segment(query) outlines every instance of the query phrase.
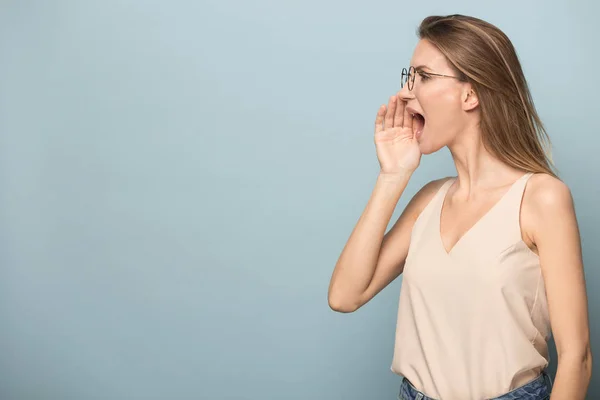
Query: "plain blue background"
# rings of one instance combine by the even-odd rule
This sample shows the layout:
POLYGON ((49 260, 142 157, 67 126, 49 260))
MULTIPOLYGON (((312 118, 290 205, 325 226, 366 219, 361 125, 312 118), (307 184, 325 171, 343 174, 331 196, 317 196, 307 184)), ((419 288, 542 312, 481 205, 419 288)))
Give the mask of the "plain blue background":
MULTIPOLYGON (((485 19, 504 29, 517 48, 538 109, 554 143, 554 156, 562 177, 572 189, 581 230, 589 296, 593 348, 600 346, 599 202, 598 119, 598 4, 591 1, 412 1, 125 1, 2 1, 0 5, 0 399, 261 399, 394 399, 401 379, 390 371, 400 278, 355 314, 335 314, 327 306, 327 288, 333 267, 372 191, 379 168, 373 142, 373 123, 378 107, 399 89, 400 71, 411 59, 418 23, 429 14, 463 13, 485 19)), ((427 181, 456 173, 446 149, 424 158, 390 222, 390 228, 409 198, 427 181)), ((588 399, 600 398, 600 375, 595 372, 588 399)), ((553 352, 552 375, 557 366, 553 352)))

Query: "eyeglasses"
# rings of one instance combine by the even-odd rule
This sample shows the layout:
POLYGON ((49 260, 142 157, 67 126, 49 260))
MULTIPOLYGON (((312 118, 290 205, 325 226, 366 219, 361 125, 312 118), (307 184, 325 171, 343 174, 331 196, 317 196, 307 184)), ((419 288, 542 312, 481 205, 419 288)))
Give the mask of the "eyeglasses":
POLYGON ((428 72, 424 72, 416 70, 412 65, 409 69, 403 68, 401 78, 401 89, 408 81, 408 87, 409 91, 413 90, 416 73, 420 75, 422 79, 426 79, 430 76, 434 76, 445 77, 451 78, 460 79, 459 77, 447 75, 428 72))

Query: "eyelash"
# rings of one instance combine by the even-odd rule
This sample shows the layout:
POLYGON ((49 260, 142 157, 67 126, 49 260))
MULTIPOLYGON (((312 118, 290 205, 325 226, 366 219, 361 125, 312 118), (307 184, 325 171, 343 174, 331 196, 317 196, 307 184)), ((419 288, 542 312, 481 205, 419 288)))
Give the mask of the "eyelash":
POLYGON ((431 77, 426 74, 422 72, 418 72, 419 76, 421 77, 421 81, 427 81, 429 79, 431 79, 429 78, 431 77))

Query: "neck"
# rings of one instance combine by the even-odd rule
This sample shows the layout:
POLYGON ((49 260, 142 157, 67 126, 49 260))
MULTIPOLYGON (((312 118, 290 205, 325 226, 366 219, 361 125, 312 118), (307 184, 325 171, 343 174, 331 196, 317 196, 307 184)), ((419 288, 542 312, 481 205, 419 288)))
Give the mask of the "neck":
POLYGON ((483 190, 497 188, 511 183, 524 173, 509 166, 498 159, 492 154, 485 149, 481 137, 481 131, 475 126, 470 126, 461 132, 453 142, 448 145, 449 149, 454 161, 458 177, 458 185, 460 189, 470 192, 481 189, 483 190))

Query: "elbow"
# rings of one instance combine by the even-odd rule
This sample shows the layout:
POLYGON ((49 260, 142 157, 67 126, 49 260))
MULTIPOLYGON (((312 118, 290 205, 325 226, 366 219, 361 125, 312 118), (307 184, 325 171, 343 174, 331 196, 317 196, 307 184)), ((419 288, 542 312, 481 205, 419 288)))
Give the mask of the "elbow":
POLYGON ((557 347, 558 355, 558 360, 559 368, 561 364, 567 365, 569 369, 576 369, 580 371, 584 374, 591 379, 592 373, 592 354, 591 349, 588 344, 586 347, 580 350, 562 351, 557 347))
POLYGON ((345 299, 339 296, 335 296, 330 293, 328 297, 328 304, 330 308, 334 311, 341 313, 351 313, 355 311, 360 307, 357 302, 352 301, 348 299, 345 299))
POLYGON ((592 359, 592 353, 590 348, 588 346, 588 348, 585 354, 583 363, 584 363, 586 369, 591 379, 592 373, 592 368, 593 364, 592 359))

